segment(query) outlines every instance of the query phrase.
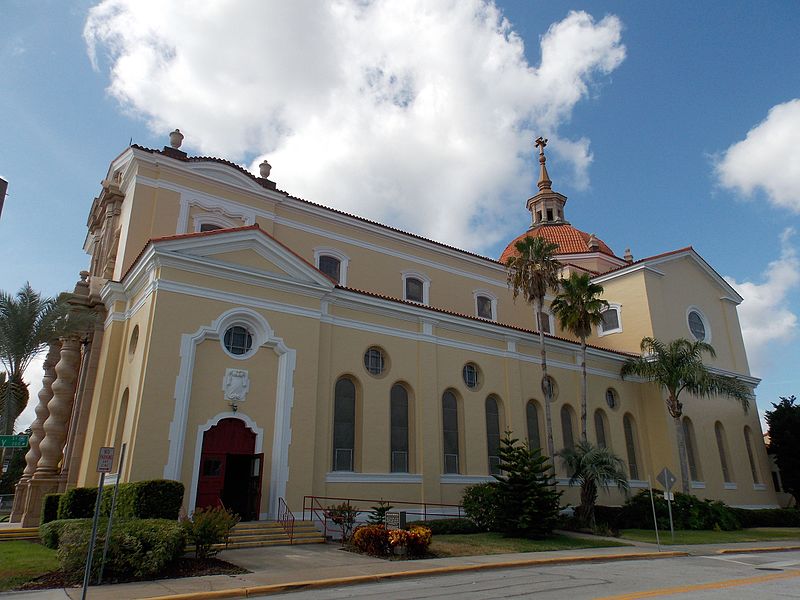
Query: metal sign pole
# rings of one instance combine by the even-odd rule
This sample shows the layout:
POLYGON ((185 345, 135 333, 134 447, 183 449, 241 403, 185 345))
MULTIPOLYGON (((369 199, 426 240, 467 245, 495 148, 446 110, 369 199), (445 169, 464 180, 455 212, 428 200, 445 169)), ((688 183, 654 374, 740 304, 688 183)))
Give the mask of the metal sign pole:
POLYGON ((654 498, 650 477, 648 474, 648 485, 650 493, 652 510, 654 519, 655 532, 658 550, 660 553, 661 547, 658 529, 657 519, 654 498))
POLYGON ((117 472, 117 478, 115 482, 111 506, 109 514, 100 569, 97 584, 100 585, 102 581, 109 543, 111 538, 113 517, 116 503, 119 486, 119 478, 120 478, 124 461, 126 449, 126 444, 123 442, 121 449, 117 472))
POLYGON ((105 472, 101 472, 100 480, 98 488, 91 535, 88 548, 83 584, 81 600, 85 600, 89 583, 92 563, 94 545, 96 538, 100 508, 105 477, 105 472))
POLYGON ((671 504, 672 492, 668 491, 664 494, 667 498, 668 508, 670 527, 671 536, 671 540, 674 545, 675 542, 675 536, 674 531, 673 518, 671 508, 671 504))

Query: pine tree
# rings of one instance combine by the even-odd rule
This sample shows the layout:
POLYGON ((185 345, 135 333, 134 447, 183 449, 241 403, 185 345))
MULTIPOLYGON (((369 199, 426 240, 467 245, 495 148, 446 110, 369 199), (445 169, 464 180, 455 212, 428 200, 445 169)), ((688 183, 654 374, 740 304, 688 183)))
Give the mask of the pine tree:
POLYGON ((498 529, 508 536, 536 538, 550 535, 555 526, 559 512, 559 501, 561 493, 554 490, 552 467, 547 458, 542 455, 540 448, 532 449, 526 444, 521 444, 518 439, 512 438, 510 432, 505 432, 498 452, 500 463, 501 475, 496 475, 498 490, 498 529))

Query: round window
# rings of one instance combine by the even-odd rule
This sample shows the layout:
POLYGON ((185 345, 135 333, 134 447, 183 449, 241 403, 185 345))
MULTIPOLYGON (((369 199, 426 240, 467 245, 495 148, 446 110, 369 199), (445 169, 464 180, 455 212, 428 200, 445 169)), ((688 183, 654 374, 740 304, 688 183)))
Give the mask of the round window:
POLYGON ((139 333, 139 325, 135 325, 130 338, 128 352, 128 357, 129 361, 133 359, 138 345, 139 333))
POLYGON ((462 376, 465 384, 469 389, 476 389, 479 385, 479 374, 480 372, 476 364, 470 362, 464 365, 462 372, 462 376))
POLYGON ((606 392, 605 398, 608 408, 615 409, 618 405, 618 395, 616 391, 612 388, 608 388, 606 392))
POLYGON ((688 322, 689 328, 694 338, 698 341, 704 341, 707 336, 706 328, 704 320, 701 314, 695 310, 691 310, 688 315, 688 322))
POLYGON ((233 355, 240 356, 249 352, 252 347, 252 334, 244 327, 236 325, 229 328, 225 331, 223 342, 225 349, 233 355))
POLYGON ((383 373, 385 369, 386 363, 384 352, 379 347, 370 347, 366 352, 364 356, 364 365, 367 371, 371 374, 377 376, 383 373))

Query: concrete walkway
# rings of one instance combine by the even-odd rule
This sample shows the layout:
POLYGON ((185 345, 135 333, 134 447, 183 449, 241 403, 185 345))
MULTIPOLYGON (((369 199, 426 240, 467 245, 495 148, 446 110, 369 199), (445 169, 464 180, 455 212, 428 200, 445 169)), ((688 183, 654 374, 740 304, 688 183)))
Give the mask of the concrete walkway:
MULTIPOLYGON (((800 547, 798 542, 766 542, 755 544, 730 544, 663 547, 660 556, 654 544, 632 542, 632 546, 528 553, 502 554, 417 560, 392 561, 360 555, 341 550, 338 544, 270 547, 224 551, 218 556, 253 572, 240 575, 218 575, 90 587, 87 597, 93 600, 124 600, 178 595, 196 600, 211 598, 236 597, 335 584, 339 585, 397 577, 529 565, 579 562, 624 560, 691 555, 717 554, 723 551, 751 552, 754 547, 774 550, 800 547), (285 585, 302 581, 302 585, 285 585)), ((2 594, 10 599, 53 600, 80 599, 81 588, 63 589, 2 594)))

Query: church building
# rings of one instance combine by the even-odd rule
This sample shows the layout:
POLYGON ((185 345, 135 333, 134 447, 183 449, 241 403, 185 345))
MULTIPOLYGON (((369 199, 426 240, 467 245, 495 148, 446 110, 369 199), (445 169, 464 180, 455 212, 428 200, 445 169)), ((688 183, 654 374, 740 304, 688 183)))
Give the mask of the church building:
MULTIPOLYGON (((85 249, 91 259, 70 300, 101 315, 85 339, 63 339, 50 345, 25 471, 13 519, 37 525, 42 494, 77 486, 97 486, 96 460, 100 447, 126 448, 119 481, 167 478, 185 483, 184 511, 221 503, 249 519, 275 518, 282 506, 300 515, 304 496, 380 499, 458 505, 465 486, 489 480, 497 470, 497 443, 505 430, 537 447, 546 447, 538 330, 545 332, 549 374, 555 383, 552 415, 556 449, 571 446, 580 438, 581 354, 579 341, 561 328, 547 305, 539 316, 507 287, 505 260, 515 251, 513 239, 500 257, 489 258, 293 196, 277 188, 265 160, 257 177, 231 161, 189 156, 179 149, 184 136, 176 130, 162 151, 132 145, 114 159, 89 211, 85 249)), ((610 448, 624 460, 634 494, 665 467, 680 473, 675 432, 660 389, 638 378, 620 378, 620 368, 647 335, 666 341, 681 337, 712 343, 717 354, 706 363, 715 373, 736 377, 754 390, 760 381, 750 375, 737 312, 740 296, 691 246, 636 260, 627 249, 620 258, 606 243, 570 224, 566 197, 553 190, 540 141, 538 192, 526 201, 531 223, 520 223, 520 237, 539 236, 556 243, 563 273, 586 272, 602 287, 609 306, 587 343, 589 441, 610 448)), ((744 507, 778 506, 754 400, 748 410, 728 398, 686 398, 683 419, 693 494, 744 507)), ((565 504, 579 501, 558 458, 555 471, 565 504)), ((599 501, 619 505, 626 497, 614 490, 599 501)))

